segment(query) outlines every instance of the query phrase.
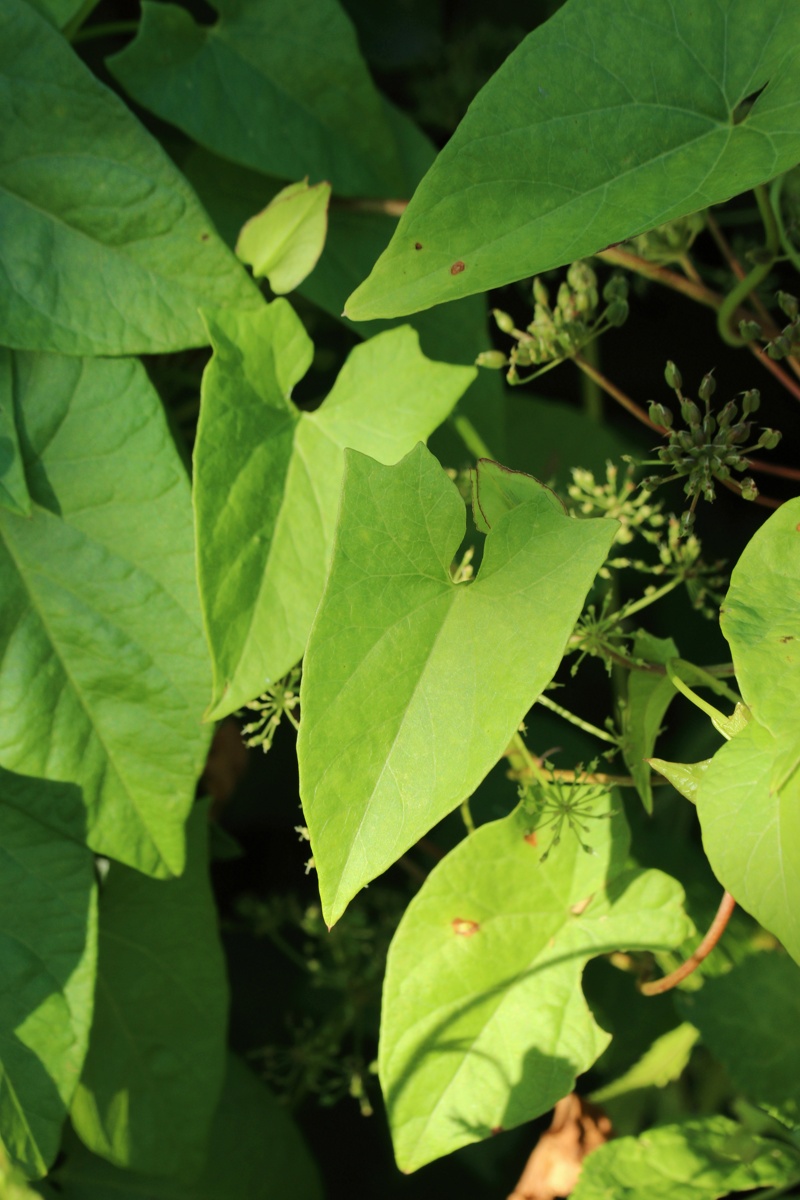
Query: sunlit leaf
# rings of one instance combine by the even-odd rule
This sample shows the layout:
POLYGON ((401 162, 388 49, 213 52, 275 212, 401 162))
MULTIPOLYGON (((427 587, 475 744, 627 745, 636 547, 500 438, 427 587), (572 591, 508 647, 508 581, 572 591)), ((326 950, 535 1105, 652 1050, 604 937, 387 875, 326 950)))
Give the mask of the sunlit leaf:
POLYGON ((479 93, 457 130, 414 195, 389 246, 366 281, 351 295, 345 311, 356 320, 407 314, 461 296, 489 289, 562 265, 751 188, 794 165, 800 156, 800 12, 783 0, 725 0, 713 4, 689 5, 672 0, 569 0, 545 23, 528 36, 479 93), (760 92, 752 107, 743 103, 760 92))
POLYGON ((500 517, 487 538, 481 568, 475 582, 454 583, 449 568, 465 531, 465 506, 456 488, 424 447, 419 446, 392 469, 349 451, 332 566, 306 655, 301 700, 302 720, 298 747, 302 796, 327 922, 335 921, 356 892, 403 854, 415 841, 473 791, 503 753, 524 716, 554 674, 586 594, 616 532, 616 521, 576 521, 557 511, 547 490, 529 478, 530 499, 500 517))
POLYGON ((306 180, 283 189, 273 198, 265 209, 249 220, 242 229, 236 247, 238 257, 252 267, 255 277, 266 276, 274 294, 285 294, 297 288, 315 267, 323 248, 327 230, 327 210, 330 197, 330 184, 321 183, 311 187, 306 180))

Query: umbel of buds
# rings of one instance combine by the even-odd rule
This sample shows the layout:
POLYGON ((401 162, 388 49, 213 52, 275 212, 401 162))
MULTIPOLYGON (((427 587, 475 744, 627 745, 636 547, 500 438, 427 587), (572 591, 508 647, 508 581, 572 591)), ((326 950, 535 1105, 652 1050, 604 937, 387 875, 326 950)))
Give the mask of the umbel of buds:
MULTIPOLYGON (((749 418, 759 409, 760 395, 756 388, 741 393, 739 401, 729 400, 717 413, 711 410, 711 399, 716 389, 716 382, 711 371, 704 376, 698 388, 698 403, 684 395, 682 376, 675 363, 669 361, 665 369, 665 380, 676 396, 685 428, 675 429, 673 411, 663 404, 650 402, 649 419, 663 430, 666 442, 656 449, 657 462, 670 468, 670 474, 649 476, 642 481, 642 486, 649 491, 670 480, 685 478, 684 493, 691 499, 690 508, 681 516, 681 535, 688 533, 693 525, 696 504, 700 496, 711 502, 716 498, 715 483, 730 480, 733 473, 745 471, 749 467, 748 456, 757 450, 769 450, 778 445, 782 434, 776 430, 764 427, 756 440, 750 445, 752 422, 749 418)), ((759 494, 754 481, 748 477, 737 482, 743 499, 753 500, 759 494)))
POLYGON ((499 330, 515 340, 508 354, 498 350, 485 351, 476 358, 476 365, 491 369, 507 369, 507 379, 512 385, 527 382, 520 374, 520 368, 544 367, 574 356, 591 340, 610 327, 622 325, 628 316, 627 280, 619 273, 611 277, 602 289, 602 309, 596 274, 587 263, 578 260, 569 267, 565 280, 559 286, 553 303, 548 289, 538 277, 534 278, 532 288, 534 307, 532 321, 523 329, 517 328, 512 316, 496 308, 493 315, 499 330))

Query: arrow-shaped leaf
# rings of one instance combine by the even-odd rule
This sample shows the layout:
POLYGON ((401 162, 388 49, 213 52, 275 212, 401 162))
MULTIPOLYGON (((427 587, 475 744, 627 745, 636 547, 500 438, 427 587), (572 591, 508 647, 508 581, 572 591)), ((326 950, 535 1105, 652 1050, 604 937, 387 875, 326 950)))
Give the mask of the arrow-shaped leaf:
POLYGON ((612 542, 618 524, 612 520, 575 520, 557 511, 547 490, 527 476, 530 499, 500 516, 488 536, 477 580, 454 584, 449 568, 465 530, 465 510, 458 491, 429 452, 421 444, 392 469, 349 451, 332 568, 308 647, 301 698, 302 723, 298 747, 302 794, 327 922, 338 920, 350 898, 472 792, 501 756, 528 709, 555 673, 590 585, 612 542))
POLYGON ((751 188, 792 167, 800 157, 800 11, 785 0, 721 0, 689 5, 676 0, 569 0, 551 19, 527 37, 476 97, 460 126, 417 189, 393 237, 368 279, 351 295, 345 310, 355 320, 403 315, 556 267, 751 188))
MULTIPOLYGON (((688 932, 679 883, 658 871, 625 870, 628 835, 622 816, 593 822, 590 838, 593 854, 585 854, 576 838, 567 834, 543 864, 536 843, 535 820, 520 809, 506 818, 483 826, 451 852, 429 877, 407 909, 390 948, 384 990, 379 1065, 398 1164, 410 1171, 459 1147, 539 1116, 572 1089, 576 1076, 589 1068, 611 1040, 593 1019, 579 984, 584 966, 592 956, 622 949, 677 947, 688 932)), ((594 815, 609 817, 608 793, 595 804, 594 815)))

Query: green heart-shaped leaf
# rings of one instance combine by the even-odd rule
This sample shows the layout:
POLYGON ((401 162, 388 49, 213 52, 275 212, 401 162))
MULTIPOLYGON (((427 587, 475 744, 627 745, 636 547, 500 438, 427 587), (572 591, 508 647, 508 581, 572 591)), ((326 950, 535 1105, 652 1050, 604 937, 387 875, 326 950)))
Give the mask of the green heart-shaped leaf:
POLYGON ((416 191, 389 245, 368 277, 347 301, 346 314, 357 320, 402 315, 551 269, 751 188, 794 166, 800 155, 800 11, 783 0, 731 0, 693 5, 674 0, 570 0, 547 22, 528 36, 475 98, 461 124, 416 191))
POLYGON ((555 673, 591 582, 603 561, 618 527, 614 520, 575 520, 557 511, 547 490, 528 477, 529 499, 500 516, 486 540, 482 566, 475 582, 454 583, 449 568, 465 531, 465 506, 456 488, 425 447, 419 445, 400 463, 390 469, 361 454, 349 451, 331 572, 307 650, 301 698, 302 719, 298 747, 302 796, 327 922, 334 922, 357 891, 393 863, 412 844, 473 791, 503 753, 528 709, 555 673))

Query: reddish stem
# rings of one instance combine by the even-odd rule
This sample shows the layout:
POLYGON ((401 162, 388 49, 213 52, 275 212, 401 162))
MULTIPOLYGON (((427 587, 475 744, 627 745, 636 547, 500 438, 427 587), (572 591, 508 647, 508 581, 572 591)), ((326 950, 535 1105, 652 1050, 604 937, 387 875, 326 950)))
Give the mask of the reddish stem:
POLYGON ((641 993, 648 996, 658 995, 672 989, 695 971, 701 962, 705 959, 718 943, 735 907, 735 900, 729 892, 725 891, 711 926, 699 945, 689 958, 675 970, 658 980, 642 984, 640 988, 641 993))

